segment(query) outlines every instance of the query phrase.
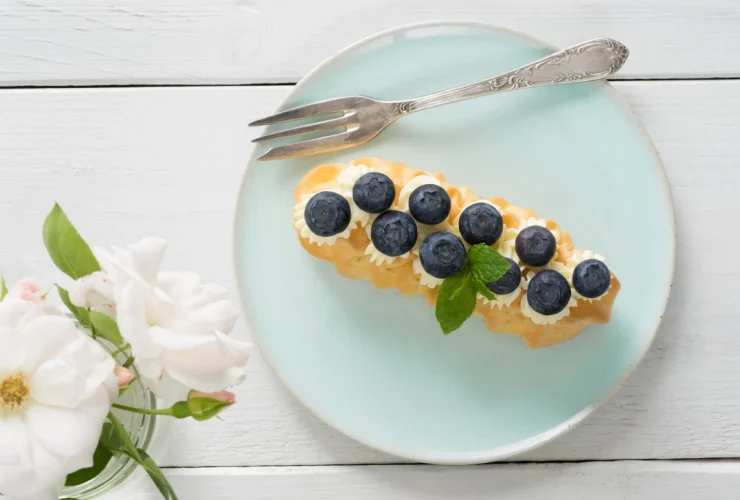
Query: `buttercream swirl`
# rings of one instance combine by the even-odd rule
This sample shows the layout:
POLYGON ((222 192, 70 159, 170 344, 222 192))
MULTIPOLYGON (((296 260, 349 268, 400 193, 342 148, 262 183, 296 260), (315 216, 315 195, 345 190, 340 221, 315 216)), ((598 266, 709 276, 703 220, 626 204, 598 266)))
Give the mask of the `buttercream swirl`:
MULTIPOLYGON (((374 245, 371 238, 364 252, 364 255, 369 255, 370 259, 369 260, 379 266, 386 264, 392 264, 397 259, 405 259, 410 256, 410 252, 407 252, 399 256, 389 256, 379 251, 374 245)), ((365 229, 369 238, 370 238, 371 234, 372 221, 377 217, 372 217, 371 223, 365 226, 365 229)), ((417 243, 418 245, 418 238, 417 243)))
MULTIPOLYGON (((578 305, 577 301, 572 296, 565 308, 561 311, 552 315, 544 315, 532 309, 528 302, 526 293, 524 293, 522 297, 520 305, 522 314, 532 320, 535 324, 544 325, 554 324, 558 321, 570 315, 570 309, 578 305)), ((537 274, 531 270, 522 282, 522 288, 526 291, 528 288, 529 282, 537 274)))
MULTIPOLYGON (((577 250, 572 252, 566 261, 566 264, 559 266, 562 271, 558 269, 568 280, 571 285, 573 295, 576 299, 591 302, 601 300, 602 297, 608 293, 608 291, 598 297, 592 298, 584 297, 577 292, 573 286, 573 273, 577 265, 586 260, 594 259, 606 263, 604 257, 589 250, 577 250)), ((610 283, 609 289, 611 289, 611 285, 610 283)))
MULTIPOLYGON (((354 209, 352 209, 352 218, 346 229, 342 232, 335 235, 325 237, 317 235, 309 228, 305 220, 305 208, 309 201, 316 193, 302 195, 300 200, 294 207, 293 216, 294 222, 294 226, 299 232, 301 237, 309 240, 310 243, 315 243, 320 246, 324 244, 331 246, 335 244, 338 238, 350 238, 351 230, 356 226, 353 224, 354 216, 354 209)), ((328 190, 340 194, 338 190, 328 190)), ((350 207, 354 207, 354 203, 350 202, 350 207)))
MULTIPOLYGON (((420 258, 413 259, 412 267, 414 272, 419 278, 419 283, 422 285, 432 289, 442 285, 444 280, 435 277, 428 273, 422 266, 420 258)), ((418 255, 415 251, 414 253, 418 255)))
POLYGON ((420 175, 413 178, 403 186, 399 194, 398 205, 398 210, 408 213, 409 211, 409 199, 414 190, 423 185, 431 184, 441 186, 439 179, 429 175, 420 175))
POLYGON ((514 291, 508 294, 495 294, 495 299, 492 301, 488 299, 478 292, 477 299, 482 301, 483 305, 487 305, 491 308, 497 307, 501 309, 508 307, 515 302, 520 295, 522 290, 521 283, 514 291))

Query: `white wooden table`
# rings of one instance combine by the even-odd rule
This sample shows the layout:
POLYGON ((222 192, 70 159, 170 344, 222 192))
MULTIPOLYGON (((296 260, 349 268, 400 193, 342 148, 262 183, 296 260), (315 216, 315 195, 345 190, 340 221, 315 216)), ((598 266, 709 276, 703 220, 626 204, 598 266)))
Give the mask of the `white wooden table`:
MULTIPOLYGON (((58 278, 44 253, 40 235, 41 222, 54 201, 60 202, 89 241, 102 245, 129 243, 146 234, 169 238, 168 268, 200 269, 208 279, 235 286, 231 265, 231 221, 237 190, 254 134, 244 124, 269 113, 304 73, 331 53, 366 35, 401 24, 440 19, 480 20, 520 29, 561 46, 598 36, 612 36, 631 48, 631 57, 615 86, 624 94, 649 132, 665 164, 675 202, 678 238, 678 257, 674 289, 658 338, 644 363, 616 397, 585 424, 563 438, 512 463, 460 468, 413 466, 355 443, 322 423, 288 395, 258 354, 249 364, 250 380, 239 389, 240 404, 219 422, 175 422, 164 463, 182 500, 304 499, 539 499, 736 499, 740 497, 740 311, 740 229, 737 222, 740 197, 740 0, 455 0, 0 0, 0 265, 23 263, 23 269, 48 282, 58 278)), ((109 497, 116 500, 159 499, 145 480, 109 497)), ((242 325, 238 335, 250 336, 242 325)))

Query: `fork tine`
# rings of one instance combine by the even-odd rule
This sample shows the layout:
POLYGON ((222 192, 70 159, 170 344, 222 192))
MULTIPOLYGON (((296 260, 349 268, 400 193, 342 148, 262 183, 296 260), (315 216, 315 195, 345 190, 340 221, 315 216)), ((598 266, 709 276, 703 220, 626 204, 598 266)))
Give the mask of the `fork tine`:
POLYGON ((307 118, 318 117, 340 112, 348 108, 349 103, 347 98, 340 98, 323 101, 293 108, 253 122, 248 126, 262 126, 300 119, 307 118))
POLYGON ((283 146, 279 146, 271 149, 261 156, 256 159, 260 161, 277 160, 313 155, 348 148, 355 145, 355 141, 351 141, 350 137, 353 131, 348 129, 347 131, 330 136, 312 139, 283 146))
POLYGON ((348 125, 352 122, 352 118, 356 115, 353 112, 342 117, 323 121, 293 128, 278 132, 261 136, 252 140, 253 143, 259 143, 294 136, 308 134, 321 131, 328 130, 348 125))

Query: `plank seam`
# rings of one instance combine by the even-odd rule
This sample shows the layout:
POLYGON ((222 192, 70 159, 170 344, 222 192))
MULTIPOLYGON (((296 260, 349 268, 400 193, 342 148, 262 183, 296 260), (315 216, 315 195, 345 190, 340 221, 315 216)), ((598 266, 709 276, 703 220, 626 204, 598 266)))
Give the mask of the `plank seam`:
MULTIPOLYGON (((740 463, 740 457, 704 457, 700 458, 655 458, 637 459, 631 458, 627 459, 563 460, 541 461, 505 461, 482 464, 478 466, 519 465, 548 465, 571 464, 611 463, 628 462, 641 462, 645 463, 662 462, 685 462, 708 463, 740 463)), ((193 469, 247 469, 270 468, 294 468, 298 467, 305 468, 338 467, 385 467, 412 466, 421 468, 428 467, 440 468, 438 467, 456 468, 461 466, 442 466, 427 464, 407 462, 395 462, 391 463, 356 463, 334 464, 285 464, 269 465, 265 464, 257 465, 225 465, 185 466, 161 466, 162 469, 172 470, 193 469)))

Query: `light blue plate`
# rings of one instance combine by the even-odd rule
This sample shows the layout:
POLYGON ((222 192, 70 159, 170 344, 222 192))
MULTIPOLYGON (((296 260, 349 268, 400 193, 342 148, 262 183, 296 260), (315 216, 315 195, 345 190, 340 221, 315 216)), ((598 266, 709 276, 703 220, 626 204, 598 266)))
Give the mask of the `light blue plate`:
MULTIPOLYGON (((534 448, 572 428, 613 394, 645 354, 659 325, 671 285, 674 262, 673 210, 664 172, 650 141, 616 91, 603 82, 516 91, 434 109, 401 119, 367 145, 338 154, 262 164, 254 160, 265 148, 256 149, 247 169, 236 214, 235 253, 238 282, 252 330, 266 358, 293 393, 318 416, 347 435, 376 448, 406 458, 430 463, 465 464, 493 461, 534 448), (443 337, 432 311, 420 297, 406 298, 396 291, 379 291, 366 282, 341 278, 332 264, 315 259, 301 248, 292 225, 293 192, 301 177, 318 163, 375 156, 446 175, 451 184, 471 186, 482 197, 500 196, 560 223, 572 236, 577 246, 602 253, 622 284, 610 325, 590 327, 573 341, 532 351, 517 337, 489 333, 480 319, 472 318, 458 331, 443 337)), ((285 108, 329 98, 360 94, 382 99, 406 99, 487 78, 549 54, 556 49, 524 35, 493 26, 465 23, 436 23, 401 28, 375 36, 340 52, 303 79, 280 108, 285 108)))

